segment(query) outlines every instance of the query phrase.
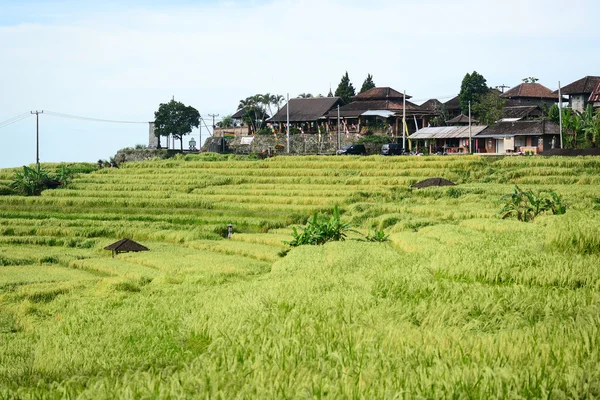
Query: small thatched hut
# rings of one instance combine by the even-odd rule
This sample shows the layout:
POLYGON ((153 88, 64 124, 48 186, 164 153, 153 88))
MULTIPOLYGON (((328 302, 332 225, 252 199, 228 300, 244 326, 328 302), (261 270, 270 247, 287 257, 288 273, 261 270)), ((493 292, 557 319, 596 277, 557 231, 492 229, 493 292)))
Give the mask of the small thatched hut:
POLYGON ((127 252, 134 252, 149 251, 148 248, 128 238, 123 239, 118 241, 104 248, 106 250, 110 250, 112 253, 112 257, 116 254, 127 252))

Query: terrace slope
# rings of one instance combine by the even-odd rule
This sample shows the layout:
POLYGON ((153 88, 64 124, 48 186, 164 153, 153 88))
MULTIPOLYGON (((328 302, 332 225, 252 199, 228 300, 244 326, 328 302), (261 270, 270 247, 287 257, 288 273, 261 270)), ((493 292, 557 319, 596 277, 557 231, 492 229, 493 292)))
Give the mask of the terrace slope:
MULTIPOLYGON (((408 393, 413 397, 475 397, 479 398, 600 397, 600 242, 600 160, 593 157, 564 158, 522 157, 281 157, 262 161, 207 154, 169 160, 133 163, 78 176, 68 188, 43 192, 41 197, 0 196, 0 397, 182 397, 263 398, 332 397, 390 398, 408 393), (302 225, 313 212, 328 213, 338 204, 345 220, 361 233, 384 228, 390 243, 369 243, 355 240, 293 249, 284 259, 278 256, 295 225, 302 225), (538 190, 552 188, 565 198, 569 211, 563 216, 543 215, 531 223, 496 219, 500 197, 517 185, 538 190), (122 254, 114 258, 101 248, 126 236, 150 248, 150 252, 122 254), (430 177, 443 177, 460 185, 411 191, 408 185, 430 177), (234 237, 225 240, 227 224, 234 224, 234 237)), ((9 181, 12 171, 1 170, 0 181, 9 181)))

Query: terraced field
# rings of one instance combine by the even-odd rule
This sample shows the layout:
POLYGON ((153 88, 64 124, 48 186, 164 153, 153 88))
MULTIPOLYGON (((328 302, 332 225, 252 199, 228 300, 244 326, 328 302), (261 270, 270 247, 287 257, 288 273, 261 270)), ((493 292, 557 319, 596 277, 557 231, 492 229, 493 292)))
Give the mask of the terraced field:
MULTIPOLYGON (((78 176, 68 188, 44 191, 40 197, 0 196, 0 397, 175 397, 258 398, 355 397, 360 398, 427 397, 593 398, 600 396, 600 164, 599 158, 485 157, 282 157, 260 161, 208 155, 135 163, 78 176), (516 183, 524 188, 556 190, 568 204, 567 215, 542 215, 532 223, 497 219, 501 196, 510 192, 516 183), (279 256, 294 226, 303 225, 312 213, 329 214, 336 204, 355 229, 347 242, 295 248, 284 259, 279 256), (150 252, 121 254, 114 258, 103 247, 126 236, 150 247, 150 252), (437 175, 459 183, 457 187, 410 190, 409 184, 437 175), (390 243, 369 243, 357 240, 375 228, 390 234, 390 243), (225 239, 228 223, 234 226, 233 238, 225 239)), ((9 182, 13 171, 1 170, 0 185, 9 182)))

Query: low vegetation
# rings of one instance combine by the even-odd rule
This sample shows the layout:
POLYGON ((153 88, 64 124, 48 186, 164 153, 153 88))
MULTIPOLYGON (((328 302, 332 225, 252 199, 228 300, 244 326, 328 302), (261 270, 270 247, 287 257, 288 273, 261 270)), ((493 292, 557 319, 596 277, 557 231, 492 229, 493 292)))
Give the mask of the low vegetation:
POLYGON ((566 205, 559 194, 551 190, 544 190, 536 192, 529 190, 522 190, 516 185, 512 193, 501 198, 506 201, 500 213, 500 217, 504 219, 512 217, 516 217, 519 221, 530 222, 541 213, 550 212, 555 215, 563 215, 566 211, 566 205))
MULTIPOLYGON (((600 398, 600 259, 598 195, 600 191, 600 159, 591 157, 566 158, 520 157, 279 157, 262 160, 204 153, 144 162, 131 162, 78 175, 64 188, 42 191, 40 196, 0 196, 0 398, 600 398), (512 198, 504 197, 518 186, 516 206, 540 210, 547 205, 531 206, 527 192, 555 204, 522 224, 514 211, 507 219, 498 218, 498 211, 512 198), (112 256, 103 247, 125 236, 141 243, 151 251, 112 256), (409 190, 410 185, 430 177, 443 177, 459 185, 409 190), (324 244, 288 246, 282 242, 296 239, 324 244), (233 225, 233 235, 227 239, 227 225, 233 225), (567 203, 567 213, 558 210, 567 203)), ((9 187, 15 170, 0 170, 0 187, 9 187)), ((54 175, 57 166, 42 165, 54 175)))

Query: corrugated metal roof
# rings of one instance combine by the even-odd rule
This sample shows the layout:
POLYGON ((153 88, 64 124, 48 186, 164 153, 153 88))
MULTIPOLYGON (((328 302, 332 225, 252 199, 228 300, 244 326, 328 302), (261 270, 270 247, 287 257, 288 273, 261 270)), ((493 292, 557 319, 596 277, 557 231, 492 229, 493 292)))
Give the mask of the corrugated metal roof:
POLYGON ((394 111, 384 110, 369 110, 361 114, 363 116, 378 116, 386 118, 388 118, 396 113, 394 111))
POLYGON ((594 90, 591 94, 589 98, 588 102, 600 102, 600 83, 599 81, 594 90))
MULTIPOLYGON (((409 136, 409 139, 438 139, 461 138, 469 138, 469 126, 448 126, 446 127, 427 127, 421 129, 409 136)), ((471 126, 471 136, 475 136, 487 128, 488 127, 484 125, 471 126)))

